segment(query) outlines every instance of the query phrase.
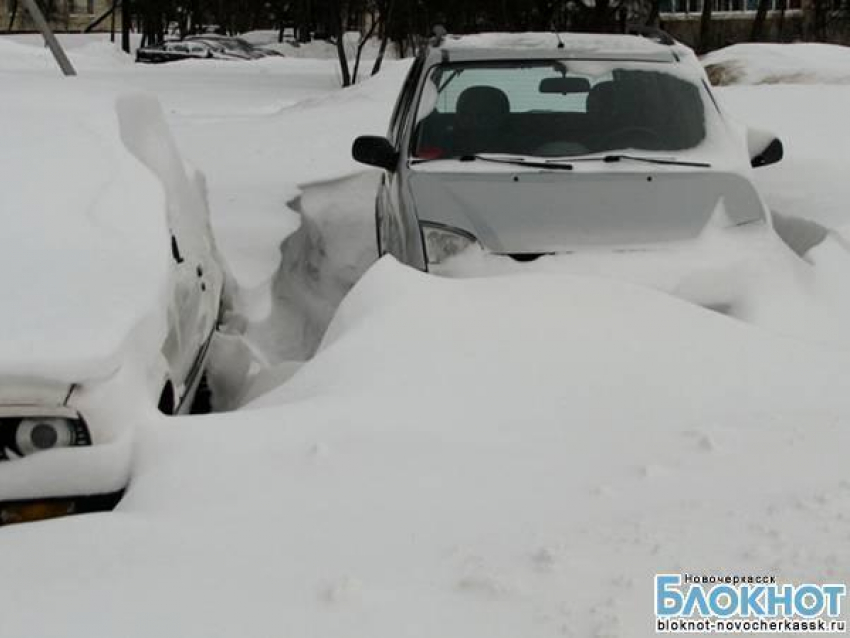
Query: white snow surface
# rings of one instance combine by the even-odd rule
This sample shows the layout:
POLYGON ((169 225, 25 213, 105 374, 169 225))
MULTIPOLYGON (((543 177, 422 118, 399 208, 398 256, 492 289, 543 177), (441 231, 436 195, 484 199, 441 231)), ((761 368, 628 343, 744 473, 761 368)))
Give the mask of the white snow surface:
MULTIPOLYGON (((645 276, 602 277, 592 256, 569 274, 552 259, 521 268, 472 255, 443 277, 416 273, 387 258, 372 266, 338 308, 336 304, 373 260, 373 172, 361 172, 348 157, 354 135, 383 132, 407 63, 390 63, 381 77, 340 93, 332 61, 273 59, 261 65, 185 63, 153 68, 78 59, 90 82, 153 91, 163 103, 184 155, 207 173, 215 231, 243 291, 238 303, 255 357, 249 367, 237 330, 221 343, 217 366, 248 369, 255 381, 247 408, 226 415, 142 420, 135 439, 130 490, 116 512, 0 529, 0 633, 3 638, 308 636, 335 637, 652 636, 652 576, 658 572, 773 574, 782 582, 846 582, 850 573, 850 471, 845 458, 850 438, 850 367, 845 343, 847 241, 835 233, 802 262, 776 246, 745 260, 751 270, 708 274, 699 293, 736 284, 757 287, 739 321, 680 298, 658 281, 674 279, 659 261, 642 262, 645 276)), ((850 87, 770 86, 724 88, 719 96, 740 119, 777 130, 786 142, 787 161, 756 172, 769 204, 838 228, 850 224, 842 167, 850 87)), ((19 61, 10 63, 21 78, 42 77, 54 71, 19 61)), ((65 101, 68 81, 54 80, 48 94, 65 101)))
POLYGON ((785 157, 781 163, 755 170, 755 179, 771 208, 783 214, 811 219, 827 226, 842 229, 850 238, 850 182, 846 179, 847 161, 846 150, 850 134, 843 122, 850 107, 850 87, 831 85, 806 86, 789 84, 772 86, 735 86, 724 88, 720 93, 727 107, 742 121, 750 125, 772 131, 782 140, 785 148, 785 157))

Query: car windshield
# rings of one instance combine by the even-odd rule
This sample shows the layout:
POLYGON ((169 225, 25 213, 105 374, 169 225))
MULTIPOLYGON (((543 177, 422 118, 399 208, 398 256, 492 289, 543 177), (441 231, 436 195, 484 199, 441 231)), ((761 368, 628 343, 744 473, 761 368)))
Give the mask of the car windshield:
POLYGON ((697 84, 660 70, 624 63, 561 61, 543 61, 527 63, 492 63, 446 64, 435 67, 429 77, 422 95, 413 141, 413 156, 422 159, 457 158, 489 153, 544 157, 565 157, 627 149, 655 151, 678 151, 696 147, 706 136, 704 99, 697 84))

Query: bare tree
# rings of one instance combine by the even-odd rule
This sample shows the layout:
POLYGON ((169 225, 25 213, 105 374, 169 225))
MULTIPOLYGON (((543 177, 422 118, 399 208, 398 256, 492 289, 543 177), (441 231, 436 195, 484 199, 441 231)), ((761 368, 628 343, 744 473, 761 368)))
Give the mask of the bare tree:
POLYGON ((342 83, 343 87, 351 86, 352 82, 351 74, 344 42, 349 6, 347 0, 329 0, 327 10, 328 25, 331 31, 331 36, 335 39, 336 49, 342 76, 342 83))
POLYGON ((18 7, 18 0, 10 0, 9 7, 9 19, 7 29, 7 31, 11 32, 13 28, 15 21, 17 17, 18 7))
POLYGON ((372 76, 376 75, 380 72, 386 52, 390 37, 390 28, 394 15, 394 9, 396 4, 395 0, 383 0, 379 7, 382 17, 381 40, 379 51, 372 69, 372 76))
POLYGON ((712 10, 713 0, 703 0, 703 3, 700 22, 700 28, 698 50, 702 53, 708 52, 712 47, 712 10))
POLYGON ((771 0, 759 0, 755 17, 752 24, 750 36, 750 41, 757 42, 762 40, 766 21, 767 14, 771 4, 771 0))
POLYGON ((132 17, 132 4, 131 0, 122 0, 121 25, 121 42, 122 50, 126 53, 130 53, 131 48, 130 37, 132 17))
POLYGON ((357 83, 359 76, 359 71, 363 52, 365 47, 374 34, 382 18, 377 12, 373 11, 371 14, 371 22, 365 33, 361 35, 356 51, 352 83, 357 83))

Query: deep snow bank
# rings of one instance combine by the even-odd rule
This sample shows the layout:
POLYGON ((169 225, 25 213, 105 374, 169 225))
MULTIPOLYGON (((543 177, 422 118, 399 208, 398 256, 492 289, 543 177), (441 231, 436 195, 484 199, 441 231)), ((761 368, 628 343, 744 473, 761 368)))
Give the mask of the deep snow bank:
POLYGON ((744 84, 850 84, 850 48, 838 45, 811 43, 777 44, 747 43, 730 46, 713 52, 700 58, 714 85, 744 84))
MULTIPOLYGON (((90 36, 81 36, 77 38, 60 35, 60 41, 65 48, 70 60, 77 70, 96 71, 128 69, 133 63, 133 58, 120 50, 117 45, 110 43, 102 35, 98 37, 90 36)), ((60 76, 59 69, 50 51, 44 46, 44 42, 40 35, 26 35, 22 36, 0 36, 0 67, 6 70, 25 71, 51 71, 60 76)))
POLYGON ((409 63, 390 62, 379 76, 345 91, 336 90, 332 66, 324 61, 282 60, 292 72, 283 85, 282 96, 289 91, 298 94, 303 82, 316 88, 320 83, 325 87, 319 94, 313 87, 312 96, 269 114, 251 117, 216 117, 208 122, 181 118, 176 124, 178 138, 191 160, 205 170, 209 182, 214 227, 221 238, 222 249, 231 264, 236 278, 246 291, 261 291, 264 301, 258 304, 251 303, 251 315, 266 316, 270 309, 267 293, 281 265, 280 246, 284 239, 298 228, 299 215, 286 206, 301 195, 301 185, 336 179, 361 172, 363 168, 351 159, 351 143, 357 134, 385 134, 394 100, 409 63))
POLYGON ((846 164, 847 114, 850 109, 850 86, 834 86, 774 85, 770 86, 732 86, 719 89, 719 96, 730 111, 747 124, 774 132, 782 140, 785 147, 785 157, 779 164, 757 169, 753 175, 771 208, 783 214, 811 219, 832 228, 844 228, 850 225, 850 183, 846 178, 846 164))
POLYGON ((541 274, 473 280, 453 280, 421 275, 387 259, 374 266, 343 304, 318 355, 286 385, 243 412, 161 424, 142 433, 131 491, 115 513, 0 531, 0 560, 9 574, 26 574, 0 596, 0 626, 4 637, 97 635, 259 638, 273 632, 330 637, 652 636, 652 576, 657 572, 774 574, 781 580, 842 582, 850 574, 849 523, 850 481, 844 456, 850 440, 850 371, 843 356, 781 338, 646 288, 596 279, 541 274))

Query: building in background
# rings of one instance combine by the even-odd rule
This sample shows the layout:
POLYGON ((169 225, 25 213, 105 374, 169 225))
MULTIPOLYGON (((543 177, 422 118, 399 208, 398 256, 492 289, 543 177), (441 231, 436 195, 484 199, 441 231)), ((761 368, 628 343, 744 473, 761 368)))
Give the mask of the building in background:
MULTIPOLYGON (((712 13, 712 49, 749 40, 759 1, 755 0, 709 0, 713 2, 712 13)), ((701 15, 704 0, 660 0, 660 17, 662 28, 678 39, 692 46, 696 46, 699 40, 701 15)), ((764 40, 777 42, 799 40, 804 38, 805 19, 804 0, 771 0, 765 20, 764 33, 764 40)))
MULTIPOLYGON (((44 12, 50 26, 55 32, 82 32, 94 24, 92 31, 110 31, 111 19, 107 18, 94 25, 98 19, 109 14, 112 7, 112 0, 39 0, 39 4, 44 12)), ((0 0, 0 32, 34 32, 36 28, 24 6, 17 0, 0 0)), ((120 9, 117 9, 116 21, 120 25, 120 9)))

